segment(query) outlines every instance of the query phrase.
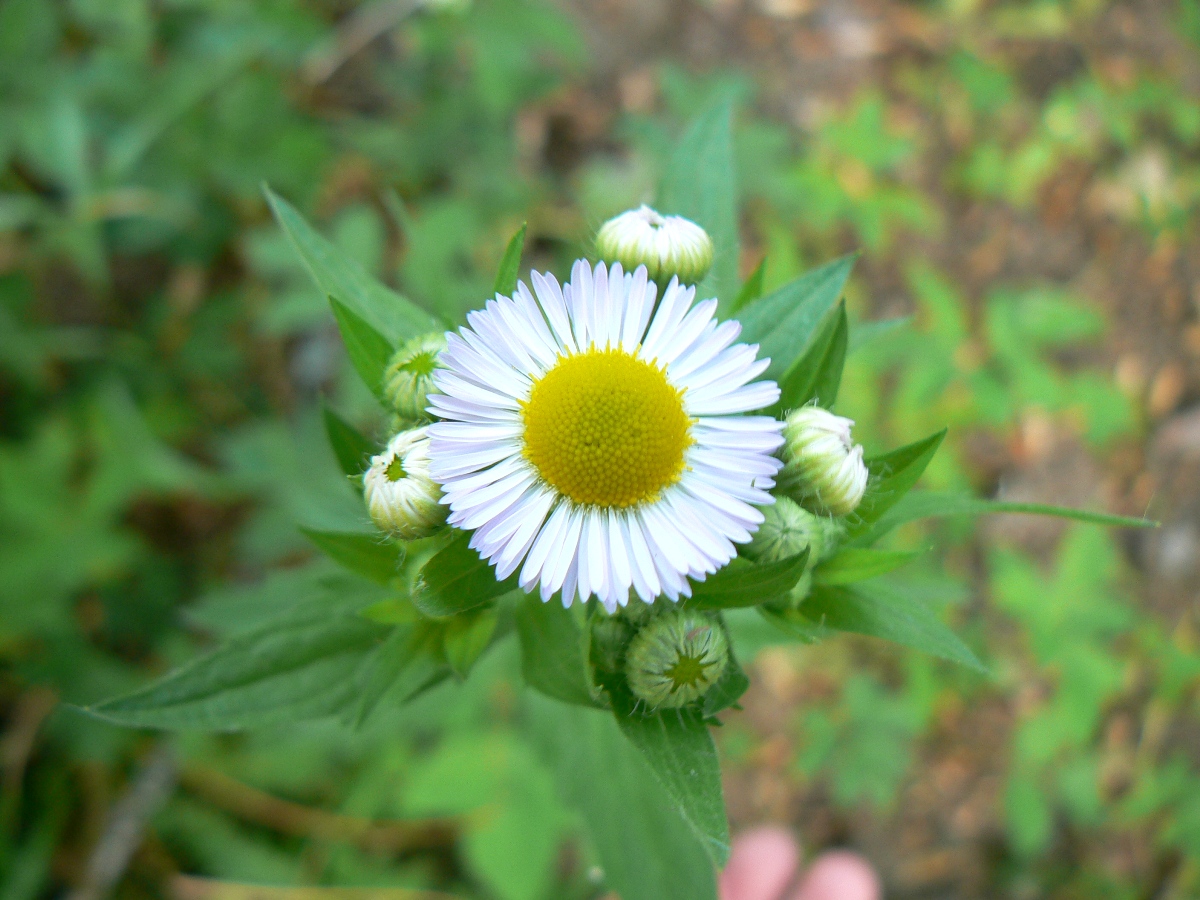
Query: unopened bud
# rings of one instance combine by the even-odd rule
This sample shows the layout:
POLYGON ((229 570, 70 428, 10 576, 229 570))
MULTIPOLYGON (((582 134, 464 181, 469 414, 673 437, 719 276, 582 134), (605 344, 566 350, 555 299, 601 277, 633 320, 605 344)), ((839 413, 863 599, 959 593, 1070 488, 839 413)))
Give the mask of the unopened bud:
POLYGON ((619 262, 626 271, 633 272, 640 265, 646 266, 648 277, 664 284, 674 276, 684 285, 696 285, 707 273, 712 265, 714 250, 712 240, 702 227, 688 219, 675 215, 664 216, 644 204, 637 209, 627 211, 609 220, 601 226, 596 238, 596 250, 603 260, 612 263, 619 262))
POLYGON ((448 508, 440 503, 441 489, 429 476, 429 441, 423 428, 415 428, 400 433, 393 437, 383 452, 373 457, 369 468, 364 475, 364 496, 371 518, 380 529, 397 538, 412 540, 430 536, 446 520, 448 508))
POLYGON ((438 355, 448 346, 443 333, 431 333, 408 340, 392 357, 383 375, 383 389, 388 402, 401 419, 412 421, 427 418, 428 395, 433 389, 433 374, 438 365, 438 355))
POLYGON ((683 707, 701 699, 722 676, 729 662, 727 639, 719 622, 702 614, 679 610, 670 610, 647 623, 635 636, 629 646, 626 659, 626 675, 629 686, 634 695, 654 709, 683 707))
POLYGON ((808 550, 808 568, 829 557, 835 550, 842 527, 838 520, 810 512, 788 497, 779 496, 775 503, 762 509, 764 518, 752 540, 741 552, 748 559, 765 563, 781 561, 808 550))
POLYGON ((822 514, 845 516, 854 511, 865 493, 869 474, 863 459, 863 447, 852 443, 851 434, 852 420, 835 415, 817 406, 806 406, 792 412, 786 420, 783 432, 785 442, 781 452, 784 465, 776 479, 779 492, 791 497, 809 509, 822 514))

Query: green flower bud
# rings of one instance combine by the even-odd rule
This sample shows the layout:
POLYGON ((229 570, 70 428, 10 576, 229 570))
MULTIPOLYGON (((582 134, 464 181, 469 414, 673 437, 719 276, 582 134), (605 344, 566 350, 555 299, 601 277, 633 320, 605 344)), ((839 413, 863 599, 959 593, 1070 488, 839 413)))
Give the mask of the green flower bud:
POLYGON ((712 265, 714 250, 711 238, 698 224, 680 216, 664 216, 644 205, 637 209, 627 211, 609 220, 601 226, 596 238, 596 249, 602 259, 611 263, 619 262, 626 271, 633 272, 640 265, 645 265, 649 278, 665 285, 674 276, 684 285, 696 284, 706 275, 712 265))
POLYGON ((808 569, 835 552, 842 527, 838 520, 812 513, 787 497, 779 496, 771 506, 762 508, 764 520, 750 543, 743 548, 742 554, 753 561, 774 562, 788 558, 809 549, 808 569))
POLYGON ((393 437, 383 452, 373 457, 369 468, 364 475, 364 496, 371 518, 380 529, 397 538, 413 540, 430 536, 445 522, 449 509, 440 503, 441 489, 429 476, 429 441, 423 427, 401 432, 393 437))
POLYGON ((438 354, 448 346, 443 333, 431 333, 408 340, 392 357, 383 375, 383 388, 386 399, 401 418, 412 421, 429 418, 426 411, 428 394, 433 390, 433 373, 438 365, 438 354))
POLYGON ((847 516, 857 507, 865 492, 869 473, 864 463, 862 446, 853 444, 851 438, 852 420, 835 415, 817 406, 806 406, 793 411, 786 419, 783 434, 785 441, 781 453, 784 464, 776 479, 778 492, 791 497, 806 507, 818 513, 836 516, 847 516))
POLYGON ((683 707, 702 698, 724 673, 729 661, 728 643, 719 621, 702 614, 675 609, 656 617, 638 631, 629 646, 626 658, 626 675, 629 686, 635 696, 648 704, 651 709, 683 707))

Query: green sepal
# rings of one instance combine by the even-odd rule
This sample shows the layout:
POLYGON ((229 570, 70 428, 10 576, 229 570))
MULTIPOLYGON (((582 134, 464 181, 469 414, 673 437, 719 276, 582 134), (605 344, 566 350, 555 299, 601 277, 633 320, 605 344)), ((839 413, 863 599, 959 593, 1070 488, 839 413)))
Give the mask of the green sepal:
POLYGON ((494 284, 494 293, 503 296, 512 296, 516 291, 519 275, 519 270, 527 228, 527 223, 522 223, 520 228, 509 241, 499 266, 494 284))
POLYGON ((691 597, 682 601, 687 608, 715 610, 754 606, 785 595, 794 588, 804 574, 808 562, 809 548, 787 559, 766 563, 753 563, 741 558, 735 560, 702 582, 693 582, 691 597))
POLYGON ((819 564, 813 571, 814 585, 834 585, 847 584, 865 580, 885 574, 906 564, 921 555, 924 551, 881 550, 853 547, 843 547, 831 558, 819 564))
POLYGON ((562 606, 557 595, 544 603, 535 592, 519 602, 516 612, 516 622, 521 644, 522 672, 526 683, 544 695, 563 702, 582 706, 603 707, 594 694, 587 659, 584 634, 572 611, 562 606))
POLYGON ((384 374, 395 349, 385 337, 365 320, 336 298, 331 295, 330 304, 350 360, 356 372, 372 393, 386 405, 385 393, 383 387, 384 374))
POLYGON ((494 567, 469 546, 472 533, 455 530, 448 544, 436 552, 423 566, 412 594, 413 602, 420 611, 431 617, 443 618, 474 609, 516 588, 517 580, 515 574, 504 581, 497 581, 494 567))
POLYGON ((751 303, 739 313, 738 318, 743 327, 739 340, 759 345, 759 358, 769 357, 771 361, 762 378, 781 381, 792 368, 807 346, 813 333, 823 318, 840 298, 858 254, 850 254, 808 272, 769 294, 751 303))
POLYGON ((767 259, 765 256, 742 285, 731 307, 730 314, 735 315, 748 304, 760 298, 763 294, 767 259))
POLYGON ((379 282, 317 232, 291 205, 264 186, 264 194, 278 223, 284 231, 316 285, 325 296, 338 298, 351 310, 396 347, 416 335, 444 329, 444 323, 407 299, 379 282))
POLYGON ((864 532, 913 487, 937 451, 946 434, 946 428, 933 435, 880 456, 868 458, 865 462, 870 474, 870 479, 865 493, 853 516, 848 520, 847 536, 854 537, 864 532))
POLYGON ((800 611, 809 621, 827 628, 870 636, 903 644, 980 671, 987 671, 974 653, 921 600, 882 582, 870 582, 849 587, 843 586, 817 586, 800 607, 800 611))
POLYGON ((780 412, 805 405, 815 400, 817 405, 826 409, 832 408, 837 396, 846 357, 849 329, 844 301, 827 315, 803 354, 781 384, 781 398, 775 409, 780 412))
POLYGON ((378 532, 335 532, 301 527, 299 531, 336 562, 353 572, 381 584, 387 584, 399 574, 400 567, 405 557, 404 545, 378 532))
POLYGON ((340 467, 345 475, 361 484, 359 480, 370 464, 370 458, 377 452, 370 442, 361 433, 332 410, 328 405, 322 403, 322 417, 328 440, 340 467))

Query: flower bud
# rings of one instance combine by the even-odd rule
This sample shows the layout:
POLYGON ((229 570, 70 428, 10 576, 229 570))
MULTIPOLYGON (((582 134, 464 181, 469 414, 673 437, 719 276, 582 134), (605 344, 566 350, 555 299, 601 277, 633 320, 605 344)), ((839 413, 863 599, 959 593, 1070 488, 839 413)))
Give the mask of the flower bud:
POLYGON ((649 705, 651 709, 682 707, 701 699, 725 672, 729 659, 727 640, 719 621, 698 613, 673 609, 649 621, 635 636, 629 646, 626 659, 626 675, 629 686, 635 696, 649 705))
POLYGON ((788 495, 815 512, 837 516, 847 516, 857 507, 865 492, 869 473, 864 463, 862 446, 852 444, 851 433, 852 420, 835 415, 817 406, 806 406, 793 411, 786 420, 783 432, 785 440, 782 450, 783 467, 776 479, 780 493, 788 495))
POLYGON ((663 216, 646 205, 627 211, 609 220, 601 226, 596 238, 596 250, 604 260, 611 263, 619 262, 630 273, 640 265, 645 265, 649 278, 665 284, 673 275, 684 285, 696 285, 707 273, 712 265, 714 250, 711 238, 699 225, 679 215, 663 216))
POLYGON ((433 389, 433 373, 438 364, 438 354, 448 346, 443 333, 431 333, 408 340, 392 357, 383 375, 383 388, 386 399, 401 418, 411 421, 427 418, 428 395, 433 389))
POLYGON ((762 509, 764 518, 752 540, 741 552, 748 559, 765 563, 781 561, 809 549, 808 570, 835 552, 842 526, 838 520, 812 513, 787 497, 779 496, 775 503, 762 509))
POLYGON ((440 503, 441 489, 429 476, 429 442, 423 427, 403 431, 393 437, 383 452, 373 457, 369 468, 364 475, 364 495, 371 518, 380 529, 397 538, 412 540, 430 536, 447 518, 448 509, 440 503))

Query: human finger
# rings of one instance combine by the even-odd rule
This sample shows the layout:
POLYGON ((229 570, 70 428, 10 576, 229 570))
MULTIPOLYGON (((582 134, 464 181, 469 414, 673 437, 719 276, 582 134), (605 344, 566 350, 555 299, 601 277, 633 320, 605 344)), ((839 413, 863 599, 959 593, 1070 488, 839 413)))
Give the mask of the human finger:
POLYGON ((848 851, 831 851, 818 857, 803 876, 791 900, 882 900, 882 890, 879 878, 869 863, 859 855, 848 851))
POLYGON ((800 854, 798 844, 789 831, 775 826, 764 826, 741 834, 734 841, 729 862, 719 876, 719 893, 721 900, 781 900, 784 891, 794 878, 798 867, 800 854))

